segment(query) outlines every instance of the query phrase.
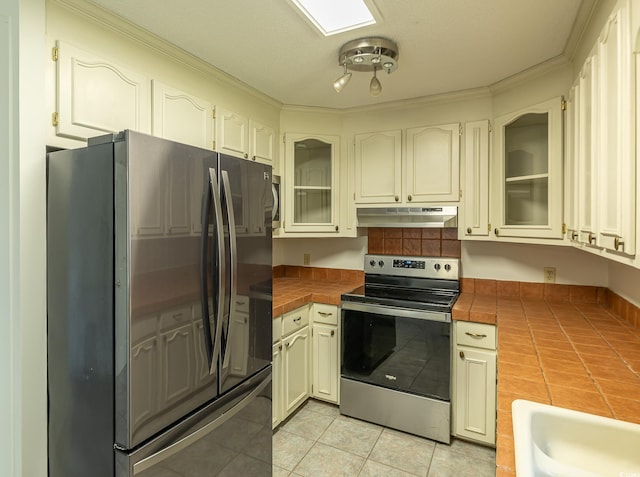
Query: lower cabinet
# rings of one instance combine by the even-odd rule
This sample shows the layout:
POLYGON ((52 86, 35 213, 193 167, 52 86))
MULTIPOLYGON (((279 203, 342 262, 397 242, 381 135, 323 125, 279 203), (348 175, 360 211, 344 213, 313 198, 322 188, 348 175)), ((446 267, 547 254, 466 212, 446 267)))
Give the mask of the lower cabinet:
POLYGON ((315 304, 299 308, 274 319, 272 358, 273 372, 272 413, 272 427, 274 428, 290 415, 311 396, 319 399, 337 404, 339 393, 339 309, 336 305, 315 304))
POLYGON ((453 434, 460 437, 492 445, 496 444, 496 327, 492 325, 455 321, 454 327, 455 344, 453 348, 453 357, 454 387, 452 408, 454 425, 453 434))
POLYGON ((333 305, 313 304, 312 344, 312 386, 311 395, 316 398, 338 404, 339 366, 339 354, 338 313, 338 307, 333 305))
POLYGON ((310 389, 310 375, 309 371, 310 365, 309 361, 310 355, 310 332, 308 325, 283 340, 283 353, 282 357, 284 382, 284 417, 288 416, 308 398, 310 389))

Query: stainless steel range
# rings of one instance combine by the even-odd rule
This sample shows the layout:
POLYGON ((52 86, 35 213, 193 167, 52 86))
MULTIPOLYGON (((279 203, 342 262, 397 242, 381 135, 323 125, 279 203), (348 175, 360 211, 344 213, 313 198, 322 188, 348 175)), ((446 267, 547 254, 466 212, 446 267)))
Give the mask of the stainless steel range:
POLYGON ((342 347, 340 409, 342 414, 365 420, 446 443, 450 443, 451 349, 451 309, 459 294, 459 259, 379 255, 365 255, 365 285, 351 293, 342 295, 342 347))

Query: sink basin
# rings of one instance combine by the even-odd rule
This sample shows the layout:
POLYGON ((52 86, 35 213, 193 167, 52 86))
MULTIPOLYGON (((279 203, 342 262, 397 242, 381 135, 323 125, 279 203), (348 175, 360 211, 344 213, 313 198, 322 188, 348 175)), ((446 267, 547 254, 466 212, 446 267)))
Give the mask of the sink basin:
POLYGON ((515 400, 512 404, 516 473, 518 477, 640 477, 640 425, 585 413, 524 400, 515 400))

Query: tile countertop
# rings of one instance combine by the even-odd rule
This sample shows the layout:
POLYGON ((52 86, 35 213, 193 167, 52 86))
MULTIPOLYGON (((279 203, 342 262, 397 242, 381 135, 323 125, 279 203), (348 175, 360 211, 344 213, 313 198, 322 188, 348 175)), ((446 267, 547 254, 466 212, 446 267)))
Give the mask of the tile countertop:
POLYGON ((362 283, 358 281, 332 281, 307 278, 283 277, 273 278, 273 317, 276 318, 283 314, 300 307, 308 303, 320 303, 336 305, 340 305, 341 295, 351 291, 359 287, 362 283))
POLYGON ((640 331, 604 306, 606 290, 594 287, 562 286, 534 293, 523 284, 518 284, 519 291, 502 293, 494 289, 483 295, 476 287, 473 293, 462 293, 453 310, 453 319, 498 324, 498 396, 496 476, 515 476, 515 465, 511 411, 511 401, 520 398, 632 422, 640 423, 640 331))

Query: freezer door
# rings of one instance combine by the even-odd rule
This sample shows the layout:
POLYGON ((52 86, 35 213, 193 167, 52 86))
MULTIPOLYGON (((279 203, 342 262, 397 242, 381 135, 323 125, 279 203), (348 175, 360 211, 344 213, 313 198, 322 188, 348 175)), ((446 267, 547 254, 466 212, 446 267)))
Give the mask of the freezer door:
POLYGON ((121 140, 115 140, 115 283, 115 373, 115 443, 122 448, 131 449, 218 396, 217 369, 212 363, 219 278, 217 273, 219 264, 218 243, 222 237, 218 191, 216 158, 213 152, 125 130, 121 140))
POLYGON ((225 267, 227 271, 225 290, 225 304, 222 316, 222 329, 219 361, 220 371, 220 393, 226 392, 250 376, 269 365, 272 355, 271 335, 272 331, 272 247, 271 243, 273 195, 272 191, 271 166, 220 155, 220 181, 226 247, 225 267))
POLYGON ((271 390, 271 367, 268 367, 213 403, 206 407, 177 426, 168 430, 134 452, 128 453, 116 450, 116 477, 182 477, 223 476, 264 477, 271 476, 272 469, 271 390))

